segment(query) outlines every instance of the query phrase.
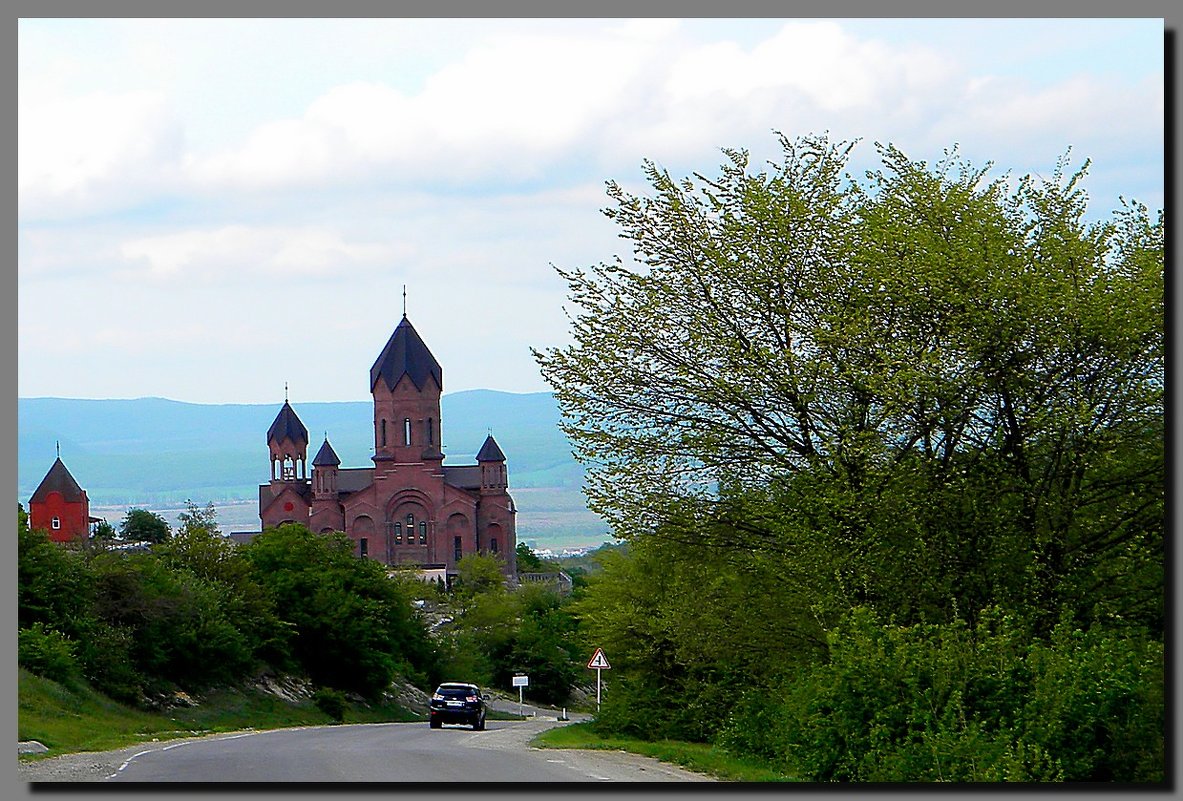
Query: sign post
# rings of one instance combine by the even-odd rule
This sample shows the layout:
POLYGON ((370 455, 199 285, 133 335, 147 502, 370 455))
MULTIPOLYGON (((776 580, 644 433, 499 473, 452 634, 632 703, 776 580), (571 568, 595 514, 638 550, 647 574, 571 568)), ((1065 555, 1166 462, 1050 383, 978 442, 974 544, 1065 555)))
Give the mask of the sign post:
POLYGON ((597 673, 597 713, 599 712, 601 697, 601 670, 612 669, 602 649, 597 647, 592 657, 587 664, 588 669, 595 669, 597 673))
POLYGON ((529 680, 527 675, 515 675, 512 680, 512 685, 519 688, 519 716, 523 716, 522 710, 523 696, 523 688, 529 684, 529 680))

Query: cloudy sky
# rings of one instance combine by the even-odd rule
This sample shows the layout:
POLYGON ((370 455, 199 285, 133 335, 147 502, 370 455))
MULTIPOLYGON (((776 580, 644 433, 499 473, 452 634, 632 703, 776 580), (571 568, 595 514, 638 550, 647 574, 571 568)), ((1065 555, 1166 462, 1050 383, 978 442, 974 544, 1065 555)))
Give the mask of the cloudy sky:
POLYGON ((409 316, 444 368, 445 393, 478 387, 525 393, 547 389, 528 350, 568 342, 563 286, 552 267, 574 268, 629 255, 602 210, 608 178, 641 191, 640 164, 646 157, 680 175, 717 168, 722 147, 747 148, 758 160, 776 156, 776 131, 860 140, 853 167, 874 166, 876 141, 893 143, 915 158, 934 159, 954 144, 976 165, 992 160, 999 172, 1048 174, 1069 147, 1075 164, 1090 157, 1091 214, 1104 217, 1124 197, 1163 206, 1163 20, 308 20, 23 20, 19 21, 18 395, 111 398, 158 396, 199 403, 281 403, 286 381, 293 402, 369 399, 368 370, 402 314, 404 284, 409 316))

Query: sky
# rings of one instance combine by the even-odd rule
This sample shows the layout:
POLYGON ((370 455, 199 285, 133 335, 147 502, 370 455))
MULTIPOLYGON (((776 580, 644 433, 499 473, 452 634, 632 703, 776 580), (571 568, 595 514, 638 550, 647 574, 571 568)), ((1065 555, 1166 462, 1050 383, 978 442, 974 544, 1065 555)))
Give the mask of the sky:
POLYGON ((1090 215, 1103 219, 1127 197, 1157 210, 1164 204, 1164 25, 1162 19, 827 20, 823 19, 509 19, 505 20, 23 19, 18 28, 18 393, 20 397, 131 398, 155 396, 196 403, 282 403, 286 383, 292 403, 369 400, 369 369, 402 316, 405 286, 407 315, 443 367, 445 392, 482 388, 514 392, 548 391, 530 351, 569 344, 565 285, 556 272, 631 255, 606 216, 606 180, 643 193, 642 161, 649 159, 678 176, 717 171, 725 148, 746 148, 757 162, 778 157, 777 132, 856 141, 851 172, 877 167, 875 142, 893 143, 911 157, 934 161, 954 145, 974 165, 995 164, 993 175, 1050 175, 1065 152, 1076 167, 1089 158, 1090 215))

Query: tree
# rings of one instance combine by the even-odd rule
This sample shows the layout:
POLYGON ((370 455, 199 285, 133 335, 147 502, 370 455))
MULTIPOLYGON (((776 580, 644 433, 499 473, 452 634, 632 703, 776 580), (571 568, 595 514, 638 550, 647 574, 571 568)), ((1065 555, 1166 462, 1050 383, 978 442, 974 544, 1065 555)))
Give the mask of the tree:
POLYGON ((115 540, 118 534, 116 530, 109 522, 104 519, 95 526, 92 536, 93 541, 108 542, 115 540))
POLYGON ((457 564, 457 579, 454 589, 455 594, 464 603, 479 595, 491 592, 505 592, 504 577, 502 570, 503 563, 497 555, 473 553, 462 557, 457 564))
POLYGON ((171 531, 167 522, 161 515, 139 508, 131 508, 127 513, 119 528, 120 538, 126 541, 132 541, 154 543, 164 542, 169 538, 171 531))
POLYGON ((180 513, 178 517, 181 527, 179 533, 191 533, 199 530, 214 535, 221 535, 217 520, 217 512, 212 502, 208 502, 204 507, 199 507, 191 500, 186 500, 186 511, 180 513))
POLYGON ((992 178, 951 152, 935 165, 909 159, 893 146, 878 146, 883 167, 859 183, 844 174, 852 145, 815 137, 782 140, 784 160, 756 173, 743 150, 728 150, 719 175, 676 179, 647 161, 644 170, 652 194, 639 196, 610 181, 608 214, 632 246, 635 258, 559 273, 567 281, 573 312, 573 345, 534 353, 563 410, 564 427, 587 471, 588 501, 626 540, 660 536, 701 546, 762 553, 799 568, 795 577, 820 576, 814 598, 833 618, 854 604, 872 603, 911 619, 950 612, 950 598, 969 613, 991 602, 1012 604, 1040 617, 1045 633, 1066 606, 1082 621, 1121 613, 1161 626, 1164 456, 1163 218, 1132 202, 1097 224, 1085 222, 1084 167, 1070 174, 1063 158, 1047 180, 992 178))
POLYGON ((424 675, 434 674, 436 657, 422 622, 412 614, 410 600, 399 582, 389 579, 383 567, 372 560, 355 558, 351 541, 344 534, 318 535, 295 523, 265 531, 241 549, 256 579, 269 594, 279 615, 293 631, 292 652, 295 660, 316 684, 375 697, 388 687, 396 672, 420 671, 424 675))
POLYGON ((541 572, 544 568, 544 562, 533 551, 527 544, 519 542, 516 547, 516 564, 519 572, 541 572))

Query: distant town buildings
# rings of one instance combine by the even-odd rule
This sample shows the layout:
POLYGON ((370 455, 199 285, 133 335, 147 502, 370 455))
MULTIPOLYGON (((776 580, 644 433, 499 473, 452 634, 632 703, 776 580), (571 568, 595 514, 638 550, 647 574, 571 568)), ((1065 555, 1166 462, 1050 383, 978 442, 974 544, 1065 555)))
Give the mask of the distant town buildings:
POLYGON ((476 456, 476 464, 445 466, 441 446, 442 369, 405 314, 370 370, 370 388, 374 404, 374 466, 344 469, 327 436, 308 466, 308 431, 286 398, 267 434, 271 468, 270 482, 259 486, 259 515, 263 529, 296 522, 322 533, 342 531, 353 541, 356 554, 389 565, 405 565, 452 574, 462 556, 475 553, 494 553, 503 559, 506 576, 516 577, 516 510, 508 489, 507 459, 490 433, 476 456))

